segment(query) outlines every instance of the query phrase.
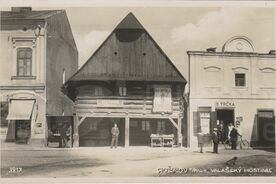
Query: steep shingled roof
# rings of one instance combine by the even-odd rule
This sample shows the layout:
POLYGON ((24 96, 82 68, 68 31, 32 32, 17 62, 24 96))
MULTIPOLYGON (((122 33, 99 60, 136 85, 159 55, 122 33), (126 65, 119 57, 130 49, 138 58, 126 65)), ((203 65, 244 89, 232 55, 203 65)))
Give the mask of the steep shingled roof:
POLYGON ((185 79, 170 60, 153 39, 132 13, 129 13, 118 25, 101 45, 81 68, 67 82, 73 81, 96 80, 124 80, 129 81, 133 80, 144 81, 156 81, 179 82, 186 83, 185 79))

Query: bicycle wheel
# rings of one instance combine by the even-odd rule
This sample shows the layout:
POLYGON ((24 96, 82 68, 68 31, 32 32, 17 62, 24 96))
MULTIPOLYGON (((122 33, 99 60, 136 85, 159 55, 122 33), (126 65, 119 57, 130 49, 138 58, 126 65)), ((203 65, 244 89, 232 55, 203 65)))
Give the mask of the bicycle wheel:
POLYGON ((245 148, 246 149, 250 147, 250 145, 248 141, 244 139, 241 139, 241 145, 243 150, 245 148))
POLYGON ((230 139, 228 139, 224 141, 223 144, 226 150, 231 149, 231 143, 230 139))

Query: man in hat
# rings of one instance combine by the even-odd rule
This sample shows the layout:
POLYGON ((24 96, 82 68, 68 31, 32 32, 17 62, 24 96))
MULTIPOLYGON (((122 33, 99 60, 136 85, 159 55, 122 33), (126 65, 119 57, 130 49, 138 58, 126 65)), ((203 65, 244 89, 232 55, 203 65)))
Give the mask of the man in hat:
POLYGON ((213 142, 213 153, 218 153, 218 149, 219 139, 217 131, 217 128, 214 128, 212 136, 213 142))

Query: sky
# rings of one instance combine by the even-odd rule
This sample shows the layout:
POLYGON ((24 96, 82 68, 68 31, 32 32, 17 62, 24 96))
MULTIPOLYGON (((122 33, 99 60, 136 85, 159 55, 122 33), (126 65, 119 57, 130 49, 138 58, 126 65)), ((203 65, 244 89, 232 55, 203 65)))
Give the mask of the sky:
POLYGON ((186 79, 188 76, 188 62, 187 51, 203 51, 211 47, 216 47, 217 51, 221 51, 223 44, 233 36, 242 35, 249 37, 253 42, 256 52, 267 53, 272 49, 276 49, 275 42, 275 9, 266 7, 229 7, 225 6, 221 7, 157 7, 152 6, 148 7, 117 7, 33 7, 33 10, 48 9, 65 9, 67 14, 79 53, 79 67, 87 61, 87 60, 125 16, 130 12, 132 12, 161 48, 168 56, 186 79))

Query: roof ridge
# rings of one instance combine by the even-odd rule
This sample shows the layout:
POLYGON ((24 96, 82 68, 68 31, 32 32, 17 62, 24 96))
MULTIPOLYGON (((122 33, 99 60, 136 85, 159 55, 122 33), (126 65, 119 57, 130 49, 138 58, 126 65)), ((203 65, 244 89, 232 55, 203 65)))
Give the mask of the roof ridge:
POLYGON ((121 21, 115 28, 116 29, 142 29, 146 30, 145 29, 143 26, 132 12, 129 12, 121 21))

